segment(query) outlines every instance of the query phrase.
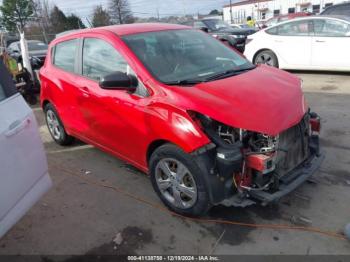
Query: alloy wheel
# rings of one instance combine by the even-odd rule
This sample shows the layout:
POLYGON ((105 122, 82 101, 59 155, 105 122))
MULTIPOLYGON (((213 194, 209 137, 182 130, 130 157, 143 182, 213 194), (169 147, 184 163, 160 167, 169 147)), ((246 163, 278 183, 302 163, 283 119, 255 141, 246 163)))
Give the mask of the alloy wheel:
POLYGON ((46 113, 46 118, 48 127, 51 134, 54 138, 54 139, 59 140, 61 137, 62 132, 62 128, 57 118, 55 113, 51 110, 48 110, 46 113))
POLYGON ((274 66, 275 64, 274 59, 270 54, 266 53, 263 53, 259 54, 256 58, 255 63, 258 64, 265 64, 270 66, 274 66))
POLYGON ((160 160, 156 166, 155 171, 155 176, 157 185, 161 193, 166 199, 170 203, 178 208, 185 209, 191 208, 195 204, 197 200, 197 188, 194 177, 184 164, 177 160, 172 158, 166 158, 160 160))

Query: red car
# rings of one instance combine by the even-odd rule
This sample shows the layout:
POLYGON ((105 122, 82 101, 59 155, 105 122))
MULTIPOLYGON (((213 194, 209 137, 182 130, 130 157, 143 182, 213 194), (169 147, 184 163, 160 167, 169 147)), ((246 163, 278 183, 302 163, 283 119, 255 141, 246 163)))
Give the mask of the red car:
POLYGON ((47 59, 40 72, 42 86, 41 93, 41 105, 45 112, 48 127, 53 138, 58 144, 65 145, 72 143, 74 137, 93 145, 122 159, 149 174, 154 188, 165 205, 176 212, 187 215, 202 215, 213 205, 244 206, 256 203, 266 204, 277 200, 306 181, 321 163, 322 157, 319 152, 318 133, 320 129, 320 120, 317 114, 310 112, 303 95, 300 79, 286 72, 267 66, 255 66, 239 54, 204 32, 186 26, 165 24, 133 24, 90 29, 72 33, 56 39, 50 44, 47 59))

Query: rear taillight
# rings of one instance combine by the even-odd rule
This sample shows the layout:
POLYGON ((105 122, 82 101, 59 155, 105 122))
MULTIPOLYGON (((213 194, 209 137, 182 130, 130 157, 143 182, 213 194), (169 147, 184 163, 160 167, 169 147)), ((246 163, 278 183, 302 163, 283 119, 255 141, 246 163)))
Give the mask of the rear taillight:
POLYGON ((320 132, 321 127, 320 118, 316 118, 314 119, 310 119, 310 121, 311 131, 316 132, 320 132))
POLYGON ((310 113, 310 127, 312 132, 317 132, 319 133, 321 128, 321 124, 320 117, 315 113, 310 113))

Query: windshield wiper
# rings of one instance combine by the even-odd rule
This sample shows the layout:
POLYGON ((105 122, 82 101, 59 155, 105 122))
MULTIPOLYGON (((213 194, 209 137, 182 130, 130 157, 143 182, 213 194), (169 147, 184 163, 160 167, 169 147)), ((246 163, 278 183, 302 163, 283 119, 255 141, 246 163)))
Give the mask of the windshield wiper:
POLYGON ((222 79, 233 76, 238 75, 244 72, 251 70, 255 68, 255 66, 252 67, 240 69, 232 69, 216 74, 209 77, 204 80, 205 82, 222 79))
POLYGON ((174 81, 164 82, 165 84, 170 85, 192 85, 204 82, 203 80, 195 79, 183 79, 185 80, 180 80, 174 81))

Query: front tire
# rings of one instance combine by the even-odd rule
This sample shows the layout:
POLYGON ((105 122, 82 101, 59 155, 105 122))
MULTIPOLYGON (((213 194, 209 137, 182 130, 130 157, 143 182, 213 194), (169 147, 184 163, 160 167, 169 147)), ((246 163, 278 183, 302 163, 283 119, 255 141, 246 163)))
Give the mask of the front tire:
POLYGON ((262 50, 264 51, 260 51, 255 57, 253 62, 257 65, 260 64, 264 64, 278 68, 279 67, 277 55, 276 57, 275 53, 270 50, 262 50))
POLYGON ((174 145, 170 144, 165 144, 157 149, 152 155, 150 159, 150 172, 152 184, 154 189, 164 204, 173 211, 179 214, 187 216, 199 216, 204 214, 209 210, 210 205, 208 189, 205 183, 201 170, 193 159, 193 157, 174 145))
POLYGON ((46 122, 51 136, 56 143, 63 146, 72 144, 74 141, 74 137, 68 135, 60 118, 57 112, 54 107, 50 104, 47 104, 44 109, 46 122))

